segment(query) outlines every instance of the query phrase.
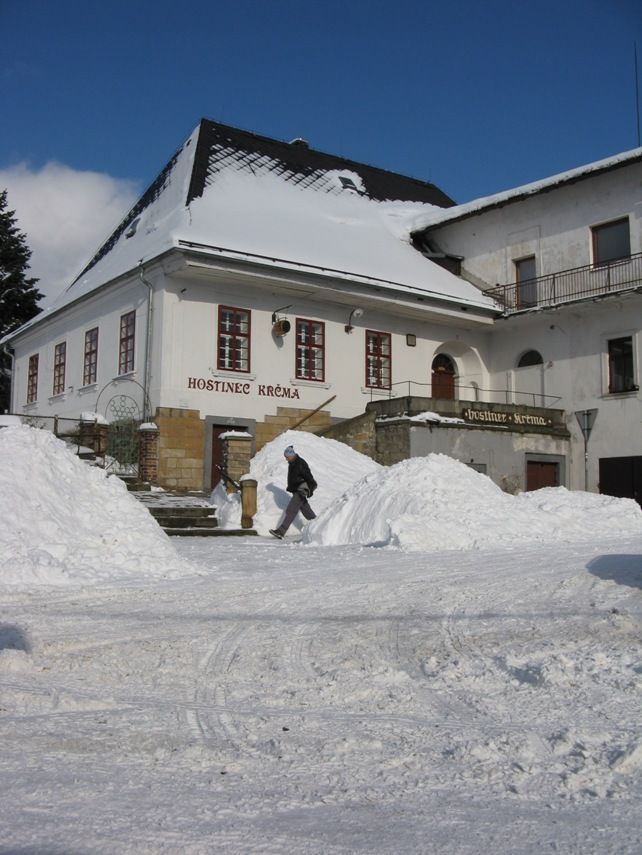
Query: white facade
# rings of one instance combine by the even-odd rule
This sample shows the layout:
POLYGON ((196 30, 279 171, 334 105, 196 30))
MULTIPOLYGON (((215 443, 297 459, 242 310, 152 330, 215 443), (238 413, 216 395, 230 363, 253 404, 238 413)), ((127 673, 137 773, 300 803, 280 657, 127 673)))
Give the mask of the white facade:
MULTIPOLYGON (((630 163, 598 174, 588 173, 583 179, 564 184, 554 185, 549 189, 520 198, 518 192, 500 207, 494 207, 490 196, 486 207, 457 221, 445 223, 430 229, 430 234, 444 252, 464 256, 463 266, 464 274, 483 288, 515 282, 515 261, 530 256, 535 256, 537 277, 594 263, 591 227, 626 217, 630 220, 631 254, 642 252, 642 162, 639 157, 630 163)), ((447 215, 453 217, 458 209, 451 209, 447 215)))
MULTIPOLYGON (((642 373, 642 280, 639 254, 642 250, 642 164, 639 150, 629 162, 596 174, 590 172, 578 180, 554 185, 538 193, 521 196, 518 189, 499 207, 493 207, 493 196, 476 212, 429 230, 429 236, 444 252, 463 256, 461 273, 484 289, 516 282, 516 261, 534 256, 536 281, 526 286, 532 305, 523 311, 511 311, 495 324, 487 365, 493 385, 540 395, 543 404, 565 409, 572 438, 569 485, 577 490, 584 487, 584 441, 574 412, 597 409, 596 421, 588 443, 588 490, 599 490, 599 460, 642 457, 642 396, 639 390, 642 373), (628 218, 630 257, 609 265, 597 265, 593 236, 595 227, 628 218), (632 350, 632 389, 612 392, 609 386, 609 341, 631 337, 632 350), (520 358, 530 349, 541 353, 542 364, 519 369, 520 358), (551 293, 555 281, 558 293, 551 293)), ((515 289, 505 290, 510 307, 510 298, 515 289)), ((525 396, 512 396, 516 403, 525 396)))
MULTIPOLYGON (((453 397, 478 403, 547 407, 566 411, 571 442, 567 460, 558 439, 550 442, 551 457, 564 457, 560 482, 575 490, 585 487, 584 443, 574 412, 598 410, 589 445, 587 489, 600 488, 600 460, 618 458, 642 459, 642 274, 631 274, 642 253, 642 151, 467 205, 445 208, 421 202, 394 202, 361 192, 374 178, 359 168, 305 171, 296 152, 283 143, 274 157, 248 143, 243 157, 256 156, 258 175, 248 175, 229 153, 200 138, 221 128, 210 123, 192 135, 79 279, 65 292, 58 304, 11 336, 14 358, 12 412, 77 419, 81 412, 96 411, 110 419, 109 401, 122 394, 138 402, 141 416, 152 417, 158 408, 198 411, 202 420, 223 424, 239 423, 251 430, 285 406, 308 412, 322 406, 337 421, 361 415, 369 401, 402 396, 433 398, 433 361, 447 356, 455 372, 453 397), (248 311, 250 359, 243 370, 222 369, 219 363, 219 307, 248 311), (297 377, 297 320, 323 323, 323 379, 297 377), (594 229, 612 221, 628 223, 629 243, 626 257, 607 265, 596 263, 594 229), (390 336, 390 387, 377 389, 366 377, 366 341, 369 330, 390 336), (430 250, 462 258, 462 277, 449 273, 411 246, 410 222, 419 223, 430 250), (627 389, 612 389, 611 342, 630 339, 627 389), (134 365, 120 371, 121 318, 135 311, 134 365), (86 332, 98 328, 97 374, 93 383, 82 382, 86 332), (515 299, 516 262, 531 258, 536 279, 528 285, 528 306, 515 299), (64 391, 54 394, 54 348, 66 343, 64 391), (39 356, 37 398, 28 402, 30 357, 39 356), (269 170, 291 158, 292 183, 269 170), (285 335, 274 335, 273 319, 286 319, 292 327, 285 335), (200 193, 184 196, 200 168, 200 193), (352 176, 354 189, 346 192, 335 176, 352 176), (542 358, 520 368, 520 360, 531 350, 542 358), (303 174, 317 189, 299 189, 303 174), (559 276, 572 268, 584 268, 570 277, 559 276), (482 291, 506 285, 492 297, 482 291)), ((500 449, 497 436, 487 442, 498 459, 516 451, 546 457, 546 439, 541 436, 500 449)), ((502 464, 513 483, 524 466, 522 459, 502 464)))
POLYGON ((261 421, 282 405, 312 410, 336 395, 328 408, 336 419, 360 414, 370 400, 391 395, 391 390, 368 387, 366 380, 366 329, 391 334, 392 394, 406 393, 409 380, 414 392, 430 390, 430 367, 436 354, 446 351, 455 357, 462 385, 488 389, 487 352, 491 313, 475 315, 468 311, 425 308, 416 302, 344 290, 337 294, 327 284, 296 281, 292 276, 248 277, 235 270, 207 270, 197 275, 178 254, 171 262, 172 274, 167 274, 168 261, 145 268, 144 277, 153 286, 149 370, 144 371, 149 293, 139 276, 125 277, 120 284, 88 297, 25 332, 14 342, 13 412, 75 418, 83 411, 103 411, 112 395, 129 394, 142 403, 142 388, 148 388, 150 413, 160 406, 200 410, 201 415, 261 421), (249 371, 227 371, 217 368, 217 340, 219 304, 251 311, 251 351, 249 371), (296 319, 324 322, 324 379, 317 381, 296 378, 296 319), (134 371, 118 374, 119 319, 129 311, 136 311, 136 343, 134 371), (98 327, 97 382, 83 387, 83 351, 86 331, 98 327), (66 342, 65 392, 53 395, 54 350, 57 343, 66 342), (29 358, 39 354, 38 400, 27 404, 29 358), (273 334, 272 313, 287 305, 277 316, 290 320, 292 330, 280 338, 273 334), (351 332, 344 330, 354 307, 363 308, 363 316, 353 320, 351 332), (407 335, 415 336, 415 346, 407 344, 407 335))

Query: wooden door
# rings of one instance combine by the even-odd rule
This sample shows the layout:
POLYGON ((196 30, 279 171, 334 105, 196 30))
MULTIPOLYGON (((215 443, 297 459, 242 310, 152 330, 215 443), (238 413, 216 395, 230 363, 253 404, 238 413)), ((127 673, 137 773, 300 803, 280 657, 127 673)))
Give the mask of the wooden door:
POLYGON ((446 354, 440 354, 433 360, 432 369, 432 398, 444 400, 453 400, 455 397, 455 367, 451 359, 446 354))
POLYGON ((559 464, 554 462, 527 461, 527 476, 526 491, 531 491, 540 489, 546 487, 554 487, 559 486, 559 464))
POLYGON ((214 489, 222 479, 221 471, 218 467, 223 467, 223 454, 224 444, 220 437, 220 435, 228 431, 247 431, 247 425, 212 425, 212 445, 211 468, 211 489, 214 489))

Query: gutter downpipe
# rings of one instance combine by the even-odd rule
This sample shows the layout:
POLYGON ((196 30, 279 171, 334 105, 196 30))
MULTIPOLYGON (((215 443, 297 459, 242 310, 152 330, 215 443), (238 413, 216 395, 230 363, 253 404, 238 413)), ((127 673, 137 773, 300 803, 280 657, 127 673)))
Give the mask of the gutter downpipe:
POLYGON ((153 287, 151 282, 145 278, 142 259, 139 264, 139 278, 142 284, 148 288, 147 320, 144 363, 143 392, 144 390, 143 415, 144 421, 147 421, 148 415, 149 393, 150 373, 151 351, 152 324, 153 306, 153 287))
POLYGON ((10 366, 10 383, 9 388, 10 392, 9 397, 9 413, 12 409, 12 403, 14 383, 15 357, 15 350, 6 344, 2 345, 2 346, 2 352, 9 357, 11 363, 10 366))

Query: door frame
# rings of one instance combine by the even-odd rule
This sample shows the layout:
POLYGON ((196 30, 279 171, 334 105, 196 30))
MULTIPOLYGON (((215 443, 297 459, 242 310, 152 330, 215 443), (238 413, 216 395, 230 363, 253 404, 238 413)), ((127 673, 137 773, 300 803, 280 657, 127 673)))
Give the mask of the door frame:
POLYGON ((540 463, 555 463, 558 467, 558 474, 559 486, 568 487, 567 480, 567 469, 566 456, 562 455, 557 455, 537 453, 526 453, 524 457, 524 473, 523 488, 525 492, 527 488, 527 475, 529 462, 540 463))
POLYGON ((214 425, 227 425, 232 428, 240 424, 247 425, 246 429, 252 436, 252 444, 251 453, 253 457, 256 452, 256 419, 240 417, 210 416, 206 416, 204 420, 205 422, 205 435, 206 439, 205 444, 203 482, 205 490, 211 490, 212 448, 212 429, 214 425))

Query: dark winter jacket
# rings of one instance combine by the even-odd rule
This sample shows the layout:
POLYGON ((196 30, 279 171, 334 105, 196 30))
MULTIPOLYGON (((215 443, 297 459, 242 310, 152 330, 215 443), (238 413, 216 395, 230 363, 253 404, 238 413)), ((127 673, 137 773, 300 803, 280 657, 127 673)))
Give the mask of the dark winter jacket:
POLYGON ((288 470, 287 491, 293 494, 303 485, 307 484, 309 491, 308 495, 311 496, 316 488, 317 484, 313 477, 308 465, 304 459, 297 455, 292 461, 288 463, 288 470))

